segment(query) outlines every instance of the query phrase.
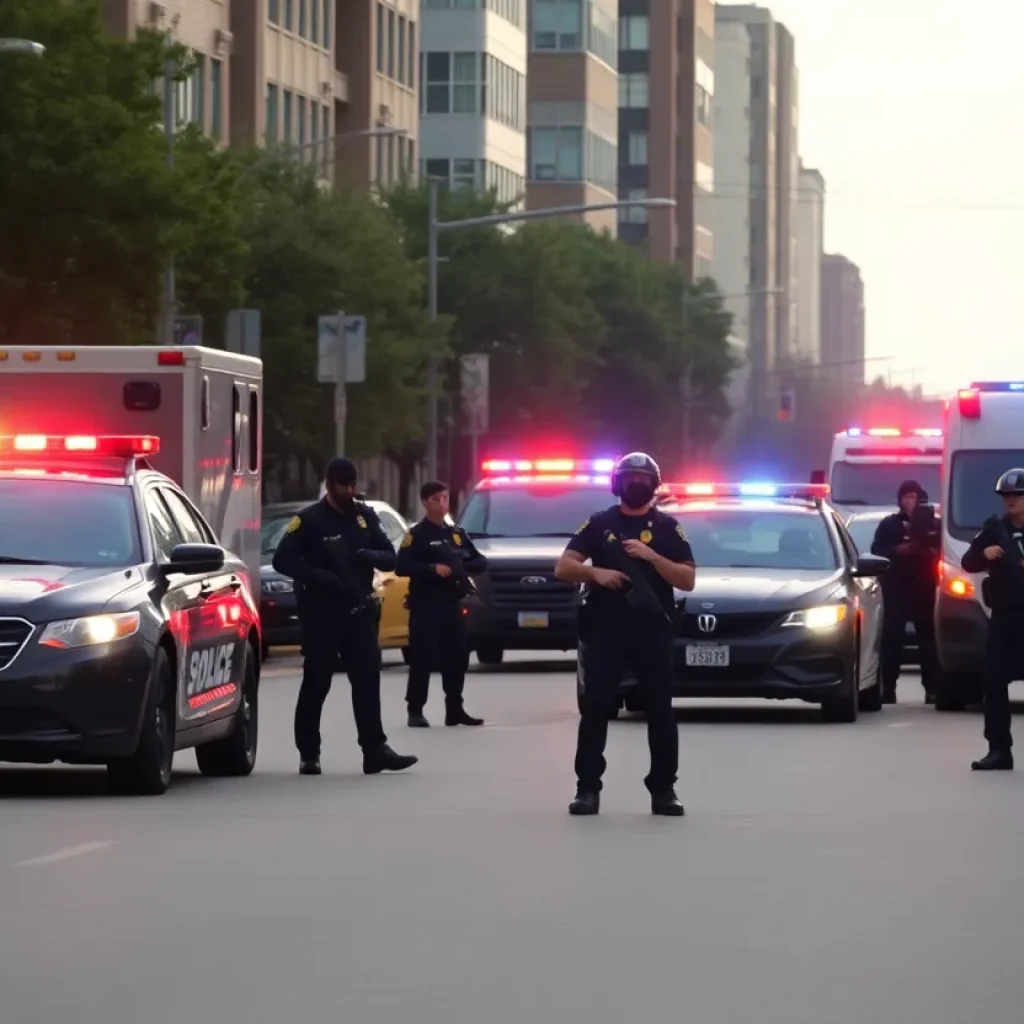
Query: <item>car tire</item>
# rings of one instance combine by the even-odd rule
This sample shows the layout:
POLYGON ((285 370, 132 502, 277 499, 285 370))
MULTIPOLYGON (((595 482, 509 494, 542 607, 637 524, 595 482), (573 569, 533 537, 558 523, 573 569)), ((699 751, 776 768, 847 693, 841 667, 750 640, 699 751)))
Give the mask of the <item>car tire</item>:
POLYGON ((159 646, 153 660, 147 695, 147 701, 137 747, 132 755, 107 762, 108 779, 112 790, 119 795, 154 796, 165 793, 171 782, 176 726, 176 706, 174 680, 166 650, 159 646))
POLYGON ((873 713, 880 712, 883 707, 883 698, 881 678, 881 665, 876 670, 874 683, 866 689, 861 691, 859 697, 859 711, 867 713, 873 713))
POLYGON ((860 674, 859 660, 855 660, 851 670, 844 679, 843 691, 840 695, 823 700, 821 707, 823 717, 826 722, 847 724, 855 722, 858 716, 860 696, 859 688, 860 674))
POLYGON ((481 665, 488 666, 497 666, 502 664, 504 655, 504 650, 497 646, 487 644, 478 648, 476 652, 478 661, 481 665))
POLYGON ((231 732, 225 737, 197 747, 195 752, 198 768, 203 775, 211 777, 244 777, 251 774, 255 765, 258 746, 258 677, 251 651, 247 646, 240 705, 235 713, 231 732))
POLYGON ((983 677, 967 673, 955 673, 940 671, 935 696, 935 710, 941 712, 963 712, 970 704, 982 702, 983 694, 983 677))

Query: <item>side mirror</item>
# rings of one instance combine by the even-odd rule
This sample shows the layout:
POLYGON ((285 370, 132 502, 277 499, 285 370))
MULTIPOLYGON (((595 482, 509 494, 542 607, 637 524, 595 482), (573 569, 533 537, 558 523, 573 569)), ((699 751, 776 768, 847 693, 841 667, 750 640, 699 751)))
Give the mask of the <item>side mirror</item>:
POLYGON ((851 575, 856 578, 874 577, 882 575, 890 569, 890 561, 886 558, 869 554, 862 554, 858 558, 856 563, 852 570, 851 575))
POLYGON ((167 575, 179 573, 184 574, 196 574, 216 572, 225 566, 225 552, 220 546, 207 544, 178 544, 171 552, 170 561, 161 566, 162 571, 167 575))

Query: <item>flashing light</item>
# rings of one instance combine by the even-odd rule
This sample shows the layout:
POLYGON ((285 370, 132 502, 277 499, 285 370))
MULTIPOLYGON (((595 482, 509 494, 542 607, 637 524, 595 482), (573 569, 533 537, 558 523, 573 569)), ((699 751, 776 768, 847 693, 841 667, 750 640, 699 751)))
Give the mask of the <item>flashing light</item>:
POLYGON ((108 457, 127 458, 159 454, 160 440, 157 436, 109 435, 105 436, 89 435, 24 435, 0 436, 0 455, 14 453, 73 454, 89 454, 108 457))
POLYGON ((163 366, 185 366, 185 353, 180 350, 166 350, 158 352, 158 365, 163 366))
POLYGON ((843 436, 852 437, 867 437, 881 438, 911 436, 920 437, 941 437, 945 434, 941 428, 916 428, 906 431, 893 427, 877 427, 865 429, 858 427, 851 427, 843 432, 843 436))
POLYGON ((963 575, 962 571, 956 566, 941 560, 938 564, 938 574, 940 586, 943 592, 953 597, 963 599, 973 599, 975 592, 975 586, 972 580, 963 575))
POLYGON ((485 477, 478 486, 482 488, 488 488, 506 486, 541 485, 596 485, 606 487, 610 486, 610 478, 607 474, 533 473, 521 473, 515 474, 506 473, 485 477))
POLYGON ((960 415, 964 418, 977 419, 981 417, 981 404, 980 389, 976 387, 972 388, 962 389, 958 392, 958 398, 960 415))
POLYGON ((764 482, 719 483, 700 482, 696 483, 669 483, 662 486, 663 500, 677 500, 681 498, 708 497, 770 497, 815 500, 828 498, 830 487, 827 483, 789 483, 779 484, 764 482))
POLYGON ((615 460, 606 458, 592 459, 553 458, 540 459, 488 459, 482 463, 481 468, 484 474, 540 474, 544 475, 592 473, 609 474, 614 470, 615 460))

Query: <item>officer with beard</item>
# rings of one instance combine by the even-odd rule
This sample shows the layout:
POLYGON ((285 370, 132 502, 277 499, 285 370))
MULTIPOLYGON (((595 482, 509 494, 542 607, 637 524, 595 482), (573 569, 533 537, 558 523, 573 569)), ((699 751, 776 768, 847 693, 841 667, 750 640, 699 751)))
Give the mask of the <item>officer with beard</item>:
POLYGON ((295 581, 304 656, 303 674, 295 714, 295 740, 300 756, 300 775, 321 775, 321 714, 341 655, 351 684, 351 698, 365 774, 404 770, 415 764, 419 758, 398 754, 388 746, 381 719, 379 617, 373 594, 373 570, 393 570, 397 555, 373 508, 356 500, 357 466, 347 458, 332 458, 326 469, 325 495, 319 502, 303 510, 290 521, 273 559, 274 569, 295 581))
POLYGON ((606 762, 604 757, 610 713, 616 704, 627 667, 632 666, 646 707, 652 770, 644 781, 650 793, 652 814, 681 817, 685 811, 675 792, 678 768, 678 732, 672 705, 675 605, 673 588, 691 592, 696 578, 692 549, 677 521, 653 507, 662 476, 654 459, 643 453, 631 453, 618 461, 612 475, 612 493, 619 498, 619 504, 595 514, 580 527, 555 566, 558 579, 587 586, 579 624, 581 670, 580 719, 576 759, 577 793, 568 810, 571 815, 597 815, 606 762), (642 602, 634 578, 650 596, 650 603, 642 602))
POLYGON ((878 525, 871 549, 872 554, 887 558, 891 564, 882 581, 884 609, 881 661, 883 702, 896 704, 896 685, 900 672, 907 622, 913 622, 919 652, 921 675, 926 703, 934 703, 937 656, 933 617, 937 584, 936 568, 939 549, 939 537, 927 505, 928 495, 915 480, 906 480, 900 485, 897 495, 899 511, 883 519, 878 525))

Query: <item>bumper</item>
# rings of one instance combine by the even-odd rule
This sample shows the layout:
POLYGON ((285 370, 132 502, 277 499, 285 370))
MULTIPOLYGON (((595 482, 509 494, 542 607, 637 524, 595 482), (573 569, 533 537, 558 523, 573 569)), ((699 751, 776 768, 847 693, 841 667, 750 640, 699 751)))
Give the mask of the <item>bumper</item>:
POLYGON ((48 763, 59 761, 75 764, 101 763, 111 758, 131 755, 137 747, 152 662, 152 648, 133 639, 120 649, 104 655, 99 648, 86 648, 75 651, 56 651, 29 644, 12 666, 0 673, 0 761, 24 763, 48 763))
MULTIPOLYGON (((797 629, 780 629, 760 637, 732 639, 721 645, 729 647, 729 665, 722 667, 697 667, 687 664, 687 647, 705 646, 696 640, 680 638, 675 641, 673 694, 677 697, 797 699, 811 702, 818 702, 839 695, 849 683, 855 661, 854 636, 848 628, 826 635, 818 635, 800 630, 800 637, 791 638, 797 629)), ((630 671, 623 683, 624 696, 638 684, 630 671)))
POLYGON ((975 600, 962 599, 941 593, 937 597, 935 614, 937 654, 940 665, 944 672, 960 674, 977 675, 982 671, 985 662, 988 628, 988 619, 982 606, 975 600))
POLYGON ((531 607, 528 611, 521 612, 514 608, 493 605, 472 597, 466 604, 466 629, 470 651, 482 646, 498 647, 504 650, 537 651, 567 651, 576 649, 578 629, 578 610, 576 606, 563 604, 552 608, 531 607))
POLYGON ((300 644, 301 638, 297 602, 294 594, 284 594, 271 597, 262 596, 260 606, 262 642, 267 646, 288 646, 300 644))

